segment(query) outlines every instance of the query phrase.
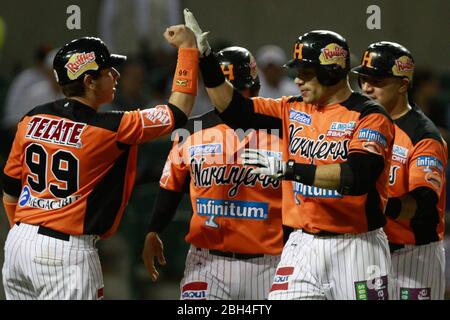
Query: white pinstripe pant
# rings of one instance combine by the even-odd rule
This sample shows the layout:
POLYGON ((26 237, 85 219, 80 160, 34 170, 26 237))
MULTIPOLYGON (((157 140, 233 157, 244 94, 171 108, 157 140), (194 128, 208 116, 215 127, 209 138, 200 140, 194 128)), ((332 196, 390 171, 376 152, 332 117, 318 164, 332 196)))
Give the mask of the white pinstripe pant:
POLYGON ((27 300, 58 299, 96 299, 103 297, 103 279, 99 257, 95 244, 97 237, 89 235, 81 236, 71 236, 69 241, 61 240, 37 233, 39 227, 22 223, 15 226, 9 231, 4 250, 5 258, 2 271, 4 288, 7 299, 27 300))
POLYGON ((262 300, 267 298, 270 287, 280 256, 265 255, 262 257, 245 260, 241 260, 213 255, 211 255, 207 249, 198 249, 191 246, 186 259, 186 265, 183 278, 180 284, 180 299, 198 299, 221 300, 262 300))
POLYGON ((445 252, 442 240, 425 245, 416 246, 406 244, 404 248, 396 250, 392 253, 393 277, 395 288, 395 299, 408 300, 443 300, 445 291, 445 252))
POLYGON ((338 236, 320 237, 307 234, 299 230, 293 231, 283 250, 281 260, 276 272, 270 294, 268 299, 275 300, 314 299, 320 300, 331 299, 335 300, 376 299, 387 299, 392 293, 392 284, 388 279, 391 268, 391 262, 387 238, 384 232, 381 228, 370 232, 353 235, 347 234, 338 236))

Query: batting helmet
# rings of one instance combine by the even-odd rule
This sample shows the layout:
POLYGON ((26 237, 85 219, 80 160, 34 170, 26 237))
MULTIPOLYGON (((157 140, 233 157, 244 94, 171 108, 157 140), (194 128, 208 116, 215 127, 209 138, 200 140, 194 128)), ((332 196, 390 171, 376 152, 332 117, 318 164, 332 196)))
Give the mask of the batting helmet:
POLYGON ((382 77, 399 77, 403 78, 405 77, 412 81, 414 69, 414 61, 410 51, 398 43, 383 41, 381 42, 373 43, 367 48, 362 59, 361 65, 352 69, 352 72, 363 75, 382 77))
POLYGON ((61 48, 57 53, 53 61, 53 68, 57 82, 61 85, 67 84, 78 79, 83 75, 87 73, 91 73, 105 68, 117 66, 118 65, 126 60, 126 56, 114 54, 110 54, 109 50, 105 44, 101 39, 93 37, 84 37, 72 41, 61 48))
POLYGON ((247 49, 236 46, 228 47, 218 52, 217 57, 225 77, 231 82, 236 89, 241 90, 248 88, 252 90, 259 90, 260 86, 259 78, 257 74, 256 61, 252 54, 247 49))
POLYGON ((304 34, 298 38, 294 45, 293 59, 286 63, 284 67, 294 68, 315 67, 318 81, 323 85, 331 86, 337 83, 346 77, 350 69, 350 54, 347 42, 342 36, 334 32, 325 30, 316 30, 304 34))

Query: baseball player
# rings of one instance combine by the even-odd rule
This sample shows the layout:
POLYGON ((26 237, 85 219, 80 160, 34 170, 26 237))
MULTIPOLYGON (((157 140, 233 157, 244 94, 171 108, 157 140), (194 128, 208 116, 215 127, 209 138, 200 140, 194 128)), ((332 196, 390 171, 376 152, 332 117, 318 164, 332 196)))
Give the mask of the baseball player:
MULTIPOLYGON (((252 168, 243 167, 240 155, 246 146, 252 145, 262 152, 281 158, 278 136, 262 130, 237 133, 222 122, 214 110, 197 117, 190 119, 185 127, 187 133, 180 132, 180 142, 175 142, 167 161, 160 182, 160 191, 157 197, 143 253, 144 262, 154 282, 159 277, 153 262, 156 256, 160 264, 165 264, 163 245, 158 235, 172 219, 185 189, 189 189, 193 213, 186 241, 192 245, 187 255, 184 276, 180 285, 181 299, 219 299, 223 300, 236 299, 266 299, 283 246, 283 234, 281 218, 281 182, 275 179, 253 175, 252 168)), ((224 74, 243 95, 249 97, 257 95, 260 85, 257 75, 255 59, 248 50, 240 47, 229 47, 219 52, 217 58, 224 74)), ((265 128, 279 128, 281 123, 276 119, 268 121, 260 119, 265 128)))
POLYGON ((183 25, 168 28, 164 34, 168 42, 179 47, 178 62, 171 95, 167 104, 148 109, 126 112, 98 113, 99 105, 113 101, 117 83, 120 76, 115 67, 126 60, 125 56, 110 54, 105 44, 98 38, 86 37, 72 41, 59 50, 53 64, 56 78, 67 98, 35 107, 21 119, 4 172, 4 204, 12 227, 5 242, 5 258, 2 273, 6 299, 99 299, 103 297, 103 281, 101 267, 95 243, 100 238, 107 238, 116 231, 131 193, 136 171, 136 157, 137 145, 156 138, 184 125, 193 105, 197 84, 197 72, 196 61, 198 54, 193 33, 183 25))
POLYGON ((383 213, 387 198, 387 188, 394 132, 393 122, 381 106, 361 94, 352 92, 346 79, 349 71, 349 50, 346 40, 337 33, 323 30, 311 31, 299 37, 294 46, 293 59, 286 65, 297 70, 295 82, 299 87, 302 96, 270 99, 256 97, 250 99, 243 96, 226 81, 210 48, 206 38, 207 33, 202 32, 191 12, 185 24, 195 32, 200 55, 200 68, 209 96, 225 123, 235 128, 245 128, 256 125, 254 119, 262 115, 281 120, 283 129, 282 160, 267 154, 251 149, 243 153, 245 164, 258 167, 253 173, 283 179, 282 192, 283 223, 294 228, 284 248, 268 299, 388 299, 390 282, 388 278, 391 264, 387 238, 382 228, 386 221, 383 213))
POLYGON ((360 66, 351 70, 358 74, 361 87, 366 94, 384 106, 394 120, 395 126, 395 136, 389 180, 389 197, 386 209, 387 221, 385 228, 390 244, 392 256, 393 276, 396 286, 395 297, 404 300, 444 299, 445 286, 445 258, 443 244, 446 176, 445 175, 448 155, 447 146, 436 127, 417 106, 408 104, 407 90, 411 83, 415 66, 411 53, 404 47, 396 43, 382 41, 370 45, 365 52, 360 66))

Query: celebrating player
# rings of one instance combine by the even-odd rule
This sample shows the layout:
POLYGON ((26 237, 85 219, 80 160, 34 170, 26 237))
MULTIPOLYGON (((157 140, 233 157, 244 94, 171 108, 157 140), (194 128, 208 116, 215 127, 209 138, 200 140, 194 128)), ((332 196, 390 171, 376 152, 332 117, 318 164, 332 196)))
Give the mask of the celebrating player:
POLYGON ((407 90, 411 83, 415 66, 411 53, 404 47, 396 43, 384 41, 372 44, 365 51, 361 65, 351 70, 359 75, 359 83, 366 94, 384 106, 394 120, 395 126, 395 136, 389 180, 389 197, 385 213, 388 217, 385 228, 391 247, 393 271, 392 277, 396 286, 395 297, 403 300, 432 299, 443 299, 445 288, 445 258, 443 245, 445 198, 445 176, 447 161, 447 146, 435 125, 423 113, 418 106, 408 104, 407 90))
POLYGON ((350 64, 350 54, 346 40, 335 32, 319 30, 306 33, 295 42, 292 60, 286 65, 297 70, 295 82, 299 87, 302 96, 277 99, 245 98, 225 80, 215 56, 211 51, 206 36, 199 27, 193 15, 189 12, 185 23, 195 32, 200 55, 200 67, 209 96, 225 123, 235 128, 257 127, 256 119, 262 115, 281 120, 283 129, 282 160, 257 150, 247 150, 243 155, 246 164, 259 167, 252 173, 283 179, 283 223, 295 229, 284 247, 280 263, 276 272, 269 299, 387 299, 389 286, 388 275, 391 265, 387 238, 382 228, 386 222, 383 211, 387 200, 387 188, 394 132, 393 122, 381 106, 362 95, 351 91, 347 80, 350 64))
POLYGON ((156 138, 184 125, 192 108, 197 88, 197 66, 198 54, 193 33, 183 25, 169 27, 164 34, 168 42, 178 47, 178 62, 171 95, 167 105, 160 105, 153 108, 128 112, 98 113, 100 105, 113 101, 116 86, 120 76, 115 67, 126 60, 125 56, 110 54, 105 44, 98 38, 86 37, 72 41, 59 50, 53 64, 57 80, 67 98, 35 107, 19 122, 16 136, 4 172, 4 204, 12 227, 6 240, 3 273, 3 282, 7 299, 98 299, 103 297, 103 280, 100 262, 95 244, 97 239, 106 238, 115 232, 121 219, 133 186, 136 170, 136 145, 156 138))
MULTIPOLYGON (((161 264, 165 264, 162 242, 158 235, 172 219, 185 189, 189 189, 193 212, 189 232, 185 239, 191 246, 187 256, 184 277, 181 282, 181 299, 266 299, 279 260, 283 245, 283 234, 281 218, 281 181, 268 177, 259 177, 251 173, 253 169, 242 166, 240 155, 247 145, 252 145, 262 152, 280 158, 278 135, 273 135, 261 130, 240 135, 223 123, 214 110, 197 117, 190 119, 185 127, 189 132, 179 143, 175 142, 167 161, 160 182, 161 189, 157 197, 149 230, 144 246, 143 259, 154 282, 159 275, 154 265, 154 258, 161 264)), ((224 74, 239 92, 248 98, 257 95, 260 87, 255 60, 249 51, 240 47, 229 47, 219 52, 217 58, 224 74)), ((282 126, 280 119, 271 119, 259 118, 260 127, 278 129, 282 126)))

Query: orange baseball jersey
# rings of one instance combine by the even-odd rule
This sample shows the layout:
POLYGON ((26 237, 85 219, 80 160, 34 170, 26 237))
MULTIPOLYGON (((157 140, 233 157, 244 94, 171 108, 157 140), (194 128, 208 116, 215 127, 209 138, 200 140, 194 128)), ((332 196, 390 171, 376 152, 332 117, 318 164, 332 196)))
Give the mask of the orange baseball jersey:
POLYGON ((350 153, 374 153, 383 157, 385 166, 376 183, 367 194, 359 196, 340 195, 336 190, 329 190, 306 185, 293 181, 283 181, 283 224, 296 228, 301 228, 313 233, 324 231, 339 233, 360 233, 379 228, 385 224, 384 210, 387 200, 387 186, 394 133, 394 124, 382 107, 359 93, 353 93, 346 101, 320 108, 315 105, 303 102, 301 97, 285 97, 278 99, 253 98, 254 112, 283 119, 283 156, 284 160, 292 159, 299 163, 320 165, 345 162, 350 153))
POLYGON ((395 137, 393 149, 389 183, 389 197, 401 197, 419 187, 426 187, 432 189, 438 197, 436 216, 430 211, 427 218, 431 224, 423 221, 414 226, 411 219, 393 219, 389 217, 385 230, 390 242, 398 244, 425 244, 439 239, 443 240, 444 232, 445 188, 446 184, 447 146, 434 124, 417 108, 414 108, 400 118, 395 120, 395 137), (436 224, 430 221, 438 221, 436 224))
POLYGON ((180 144, 175 143, 170 153, 160 180, 160 186, 167 190, 181 192, 184 184, 190 179, 189 188, 193 212, 186 241, 197 247, 239 253, 279 255, 283 246, 283 234, 281 220, 281 185, 280 181, 251 174, 252 168, 243 167, 240 156, 245 148, 258 148, 281 158, 278 136, 263 130, 255 131, 240 135, 223 123, 213 110, 197 118, 190 119, 184 133, 180 132, 180 144), (196 130, 196 123, 202 125, 202 130, 196 130))
POLYGON ((170 132, 174 127, 175 120, 172 106, 162 105, 149 109, 126 112, 97 113, 94 109, 70 99, 63 99, 33 108, 19 123, 15 139, 4 172, 5 181, 4 192, 19 198, 15 214, 15 221, 35 225, 41 225, 51 229, 73 235, 94 234, 106 237, 112 234, 117 228, 131 193, 135 177, 137 144, 145 142, 170 132))

